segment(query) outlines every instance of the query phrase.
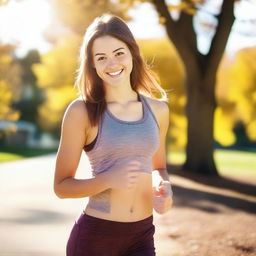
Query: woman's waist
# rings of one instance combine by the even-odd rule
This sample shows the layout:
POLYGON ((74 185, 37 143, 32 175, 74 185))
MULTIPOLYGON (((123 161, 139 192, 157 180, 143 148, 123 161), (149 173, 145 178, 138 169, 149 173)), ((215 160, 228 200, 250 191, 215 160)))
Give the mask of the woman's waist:
POLYGON ((88 204, 84 211, 87 215, 101 219, 113 221, 122 222, 134 222, 142 220, 147 218, 153 214, 153 210, 152 206, 144 207, 137 207, 135 206, 132 213, 131 214, 130 209, 124 209, 126 208, 120 209, 113 209, 108 213, 91 208, 89 204, 88 204))
POLYGON ((146 191, 144 186, 144 190, 136 189, 136 188, 130 191, 122 191, 122 192, 117 190, 112 191, 112 194, 110 202, 111 202, 111 211, 114 212, 119 212, 123 214, 130 214, 135 213, 133 214, 139 213, 137 214, 143 213, 145 209, 152 210, 152 189, 151 184, 146 191))
POLYGON ((90 215, 101 218, 106 219, 121 221, 134 221, 142 219, 152 214, 152 189, 151 182, 147 183, 142 186, 138 185, 136 188, 132 189, 117 190, 113 189, 105 191, 89 198, 89 202, 85 211, 90 215))

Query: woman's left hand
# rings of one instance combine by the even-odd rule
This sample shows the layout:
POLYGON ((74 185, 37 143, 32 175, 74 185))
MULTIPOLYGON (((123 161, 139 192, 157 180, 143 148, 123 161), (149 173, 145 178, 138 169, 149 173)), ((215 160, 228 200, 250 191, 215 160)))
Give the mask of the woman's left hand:
POLYGON ((157 213, 162 214, 163 214, 170 210, 172 206, 172 191, 170 182, 166 181, 161 181, 158 187, 153 187, 153 207, 157 213))

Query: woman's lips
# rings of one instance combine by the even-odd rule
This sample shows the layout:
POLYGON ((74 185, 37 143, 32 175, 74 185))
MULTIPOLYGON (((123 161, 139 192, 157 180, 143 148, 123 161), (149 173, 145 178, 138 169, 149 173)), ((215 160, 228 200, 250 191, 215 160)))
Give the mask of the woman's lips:
POLYGON ((107 72, 108 75, 112 77, 115 77, 121 74, 123 70, 122 68, 121 70, 114 72, 107 72))

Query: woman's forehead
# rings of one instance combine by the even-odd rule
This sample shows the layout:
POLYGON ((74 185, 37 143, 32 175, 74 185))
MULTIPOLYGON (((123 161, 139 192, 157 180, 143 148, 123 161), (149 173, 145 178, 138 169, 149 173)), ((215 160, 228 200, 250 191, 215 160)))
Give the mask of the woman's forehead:
POLYGON ((108 36, 103 36, 98 38, 94 40, 92 47, 92 54, 94 55, 100 53, 105 53, 103 54, 111 53, 116 50, 120 48, 122 48, 127 49, 127 45, 122 41, 114 37, 110 36, 106 35, 108 36))

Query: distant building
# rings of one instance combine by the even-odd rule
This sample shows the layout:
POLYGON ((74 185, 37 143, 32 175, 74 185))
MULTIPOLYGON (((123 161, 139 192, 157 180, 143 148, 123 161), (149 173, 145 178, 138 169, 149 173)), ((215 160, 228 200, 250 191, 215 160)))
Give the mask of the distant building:
POLYGON ((36 131, 36 127, 33 123, 25 121, 20 120, 15 122, 9 121, 0 121, 0 132, 2 136, 2 144, 6 145, 7 146, 29 146, 29 142, 34 140, 34 138, 36 131))
POLYGON ((36 127, 33 123, 26 121, 21 120, 16 122, 6 121, 0 121, 0 145, 11 146, 17 146, 35 148, 48 148, 46 149, 54 148, 54 149, 58 147, 59 141, 59 140, 54 139, 51 134, 47 133, 43 133, 36 137, 36 132, 37 128, 36 127))

